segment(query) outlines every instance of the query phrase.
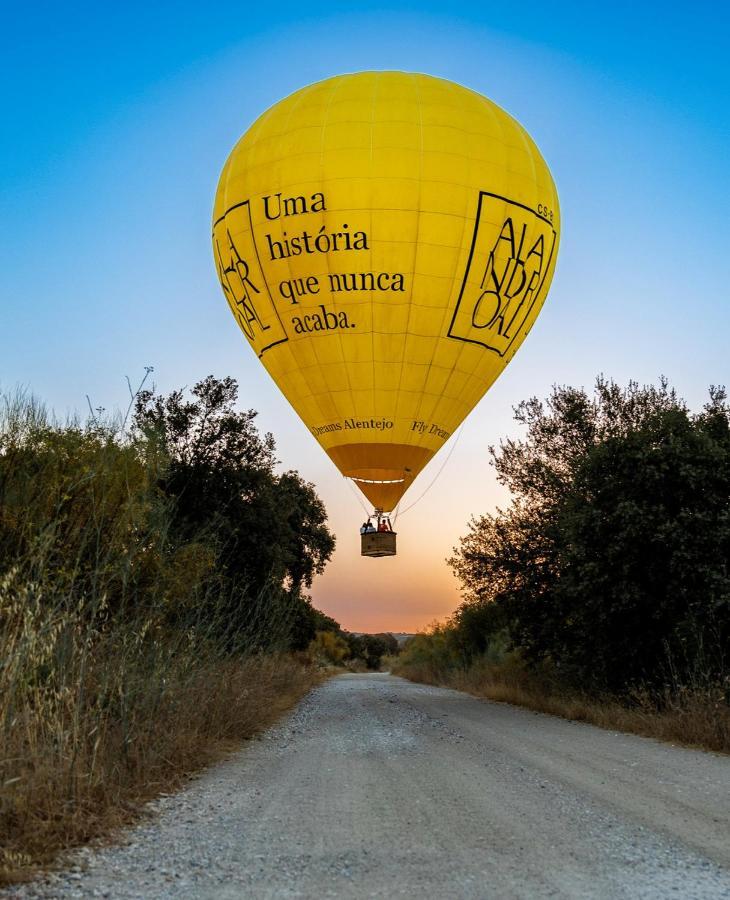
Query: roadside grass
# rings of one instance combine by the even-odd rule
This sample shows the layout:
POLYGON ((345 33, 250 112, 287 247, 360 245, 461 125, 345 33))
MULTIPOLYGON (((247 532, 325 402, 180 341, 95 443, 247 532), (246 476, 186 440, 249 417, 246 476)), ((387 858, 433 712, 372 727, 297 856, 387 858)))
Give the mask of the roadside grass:
POLYGON ((466 667, 438 665, 434 660, 411 659, 406 651, 393 666, 393 673, 413 681, 448 687, 488 699, 524 707, 535 711, 596 725, 605 729, 632 733, 663 741, 716 752, 730 754, 730 707, 727 700, 728 685, 667 688, 664 694, 637 690, 622 703, 614 698, 594 698, 571 690, 560 682, 551 671, 533 672, 525 667, 517 654, 507 654, 497 661, 485 657, 466 667))
MULTIPOLYGON (((66 621, 57 632, 50 660, 34 638, 53 635, 53 622, 38 623, 29 649, 45 672, 42 680, 29 674, 10 689, 3 683, 0 785, 0 884, 30 877, 38 867, 51 864, 59 852, 86 843, 134 820, 144 803, 160 793, 177 789, 184 779, 224 755, 276 719, 324 677, 305 659, 283 654, 223 658, 215 649, 143 640, 135 629, 116 631, 85 653, 73 634, 60 637, 63 630, 74 630, 66 621)), ((15 670, 24 668, 16 649, 15 670)))
POLYGON ((201 534, 182 541, 171 533, 172 508, 157 488, 166 460, 154 443, 137 444, 121 434, 118 423, 55 423, 32 398, 0 395, 0 884, 28 877, 39 867, 51 865, 60 852, 106 834, 136 818, 146 800, 179 786, 186 778, 272 722, 323 677, 306 655, 288 655, 294 610, 275 583, 251 597, 243 585, 229 584, 219 571, 216 536, 201 534))

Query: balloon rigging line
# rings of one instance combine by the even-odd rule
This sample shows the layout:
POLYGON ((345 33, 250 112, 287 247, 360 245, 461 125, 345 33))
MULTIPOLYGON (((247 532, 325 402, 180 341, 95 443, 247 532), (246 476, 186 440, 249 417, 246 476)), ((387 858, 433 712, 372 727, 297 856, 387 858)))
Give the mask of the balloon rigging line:
POLYGON ((395 515, 394 523, 399 516, 405 514, 420 502, 435 484, 444 470, 459 442, 460 437, 464 427, 463 422, 457 433, 456 438, 447 456, 433 479, 420 496, 412 503, 403 510, 395 515))
MULTIPOLYGON (((399 516, 403 515, 417 505, 426 495, 435 484, 443 472, 458 444, 465 424, 463 422, 458 431, 453 444, 437 473, 427 487, 417 499, 403 510, 400 511, 400 500, 392 514, 393 526, 397 523, 399 516)), ((366 513, 370 517, 369 509, 363 501, 353 484, 351 478, 347 477, 345 479, 350 489, 366 513)))
POLYGON ((352 483, 351 479, 345 475, 345 479, 354 495, 370 519, 370 509, 366 506, 361 497, 352 483))

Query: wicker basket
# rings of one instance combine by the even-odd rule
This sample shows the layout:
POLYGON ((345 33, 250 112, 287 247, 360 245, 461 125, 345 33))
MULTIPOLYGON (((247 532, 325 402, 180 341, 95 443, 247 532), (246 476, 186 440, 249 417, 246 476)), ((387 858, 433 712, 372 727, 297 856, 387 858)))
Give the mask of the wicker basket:
POLYGON ((387 532, 368 532, 361 534, 361 555, 371 557, 396 556, 396 533, 392 531, 387 532))

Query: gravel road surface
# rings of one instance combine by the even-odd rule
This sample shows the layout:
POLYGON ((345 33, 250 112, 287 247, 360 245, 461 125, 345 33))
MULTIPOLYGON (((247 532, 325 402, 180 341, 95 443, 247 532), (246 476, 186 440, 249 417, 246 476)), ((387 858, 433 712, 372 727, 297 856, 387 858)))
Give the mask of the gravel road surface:
POLYGON ((730 898, 730 758, 679 748, 476 699, 454 691, 413 684, 388 675, 342 675, 317 688, 289 716, 229 760, 207 771, 184 791, 154 803, 153 817, 126 833, 124 845, 82 853, 75 868, 5 893, 18 898, 234 898, 558 898, 730 898))

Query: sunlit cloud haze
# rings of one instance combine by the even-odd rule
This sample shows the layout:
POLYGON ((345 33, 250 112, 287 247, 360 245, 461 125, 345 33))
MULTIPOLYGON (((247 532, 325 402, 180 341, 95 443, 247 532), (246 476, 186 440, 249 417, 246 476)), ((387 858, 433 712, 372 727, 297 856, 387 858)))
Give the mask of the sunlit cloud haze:
POLYGON ((259 409, 259 426, 276 434, 281 468, 295 468, 318 487, 339 540, 335 558, 313 587, 314 602, 352 630, 413 630, 450 613, 458 603, 458 587, 445 562, 470 518, 508 501, 489 464, 487 447, 516 432, 510 408, 532 393, 544 396, 555 382, 589 386, 600 371, 619 380, 653 381, 665 373, 695 408, 702 404, 708 384, 727 382, 730 252, 728 156, 729 84, 724 43, 730 22, 726 7, 713 4, 478 4, 441 12, 438 4, 394 4, 339 14, 334 6, 276 4, 254 13, 248 4, 121 5, 113 14, 96 5, 56 4, 4 12, 1 65, 5 136, 0 147, 0 299, 0 387, 25 384, 62 415, 91 402, 111 409, 124 403, 124 376, 137 377, 151 364, 158 389, 165 392, 212 374, 239 378, 241 407, 259 409), (360 502, 279 393, 235 326, 217 284, 210 249, 210 215, 218 173, 236 139, 265 108, 306 83, 346 71, 387 68, 426 72, 455 80, 489 96, 525 124, 552 169, 561 199, 563 231, 556 277, 544 311, 513 362, 464 426, 425 470, 404 500, 405 508, 429 488, 422 500, 399 519, 399 556, 375 561, 359 557, 360 502))

